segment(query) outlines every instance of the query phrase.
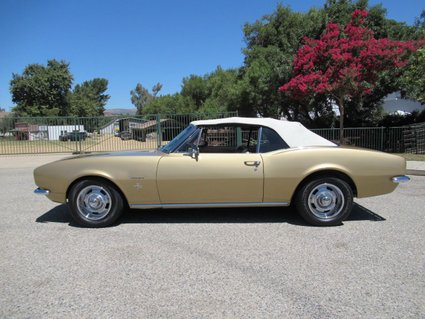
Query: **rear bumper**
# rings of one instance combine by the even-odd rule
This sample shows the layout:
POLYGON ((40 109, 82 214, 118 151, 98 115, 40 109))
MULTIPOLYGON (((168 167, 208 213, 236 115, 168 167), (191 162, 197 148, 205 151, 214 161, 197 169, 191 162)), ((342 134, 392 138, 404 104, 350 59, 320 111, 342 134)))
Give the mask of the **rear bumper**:
POLYGON ((38 188, 34 190, 34 193, 38 195, 45 195, 45 196, 49 195, 50 191, 46 189, 38 188))
POLYGON ((396 176, 392 177, 392 181, 395 183, 405 183, 411 180, 410 179, 408 176, 401 175, 403 176, 396 176))

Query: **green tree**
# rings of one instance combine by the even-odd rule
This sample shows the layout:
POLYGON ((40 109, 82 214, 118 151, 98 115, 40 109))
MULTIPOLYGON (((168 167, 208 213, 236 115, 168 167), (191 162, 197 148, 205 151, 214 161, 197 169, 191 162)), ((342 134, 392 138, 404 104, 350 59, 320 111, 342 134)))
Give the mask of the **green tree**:
POLYGON ((106 104, 110 97, 110 96, 104 93, 107 91, 108 85, 108 80, 103 78, 95 78, 95 79, 88 81, 76 85, 70 97, 70 115, 73 115, 81 117, 102 116, 104 112, 106 104))
POLYGON ((22 74, 13 74, 10 84, 10 92, 12 96, 12 101, 17 104, 12 110, 22 116, 46 116, 69 115, 69 94, 73 79, 69 69, 69 64, 63 61, 49 60, 46 66, 39 64, 31 64, 26 67, 22 74))
POLYGON ((237 109, 239 96, 238 85, 238 70, 234 69, 224 70, 219 66, 211 73, 201 76, 195 75, 191 75, 183 79, 181 92, 171 95, 166 95, 157 97, 149 102, 143 110, 143 114, 148 114, 161 113, 165 114, 170 113, 216 113, 228 111, 233 111, 237 109))
POLYGON ((205 75, 206 90, 208 94, 203 104, 198 109, 199 112, 206 113, 219 113, 229 111, 234 111, 238 110, 240 94, 240 85, 238 84, 239 70, 233 69, 224 70, 222 67, 218 66, 212 73, 205 75))
POLYGON ((170 94, 157 97, 150 102, 143 110, 143 114, 159 114, 157 113, 166 114, 191 113, 196 109, 195 103, 192 98, 176 93, 177 94, 170 95, 170 94))
POLYGON ((162 84, 158 83, 152 87, 152 93, 149 92, 142 84, 138 83, 137 84, 135 88, 135 89, 130 91, 132 105, 133 104, 136 108, 137 110, 137 114, 146 114, 145 110, 144 110, 147 106, 147 105, 153 101, 159 92, 162 88, 162 84))
POLYGON ((248 46, 244 49, 245 59, 244 64, 241 69, 241 94, 239 110, 241 115, 253 116, 257 115, 278 117, 284 116, 291 120, 297 120, 311 126, 311 113, 327 113, 329 108, 322 97, 317 96, 314 101, 301 105, 297 102, 279 93, 278 88, 290 79, 293 58, 299 47, 304 36, 319 37, 325 25, 326 17, 324 10, 312 9, 305 14, 294 12, 288 7, 278 5, 276 11, 251 24, 246 24, 244 28, 245 40, 248 46))
POLYGON ((162 88, 162 84, 161 83, 157 83, 157 84, 153 86, 152 90, 152 94, 155 98, 159 92, 162 88))
POLYGON ((402 79, 405 91, 407 96, 420 102, 425 105, 425 47, 420 49, 413 55, 411 60, 406 70, 402 79))
POLYGON ((291 67, 292 57, 282 51, 276 46, 271 45, 266 47, 256 47, 251 50, 247 56, 245 66, 241 69, 242 78, 240 85, 241 95, 245 105, 239 105, 239 111, 241 115, 252 116, 256 115, 277 117, 282 113, 289 113, 282 109, 281 105, 287 105, 284 103, 285 97, 278 92, 279 82, 281 78, 289 79, 291 67))
POLYGON ((206 100, 210 94, 209 89, 207 85, 207 80, 206 76, 191 75, 183 79, 181 95, 185 97, 190 97, 194 102, 196 106, 196 110, 200 108, 206 100))

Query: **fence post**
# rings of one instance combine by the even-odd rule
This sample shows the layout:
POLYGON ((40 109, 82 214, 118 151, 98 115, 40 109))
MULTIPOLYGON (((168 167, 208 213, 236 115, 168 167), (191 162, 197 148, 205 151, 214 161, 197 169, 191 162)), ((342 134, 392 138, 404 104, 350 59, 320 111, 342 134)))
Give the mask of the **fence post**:
MULTIPOLYGON (((73 132, 77 130, 78 124, 78 119, 79 118, 75 117, 72 122, 73 122, 73 132)), ((78 143, 78 139, 75 139, 75 150, 74 154, 79 154, 82 152, 80 152, 78 143)))
POLYGON ((161 118, 160 114, 158 114, 156 115, 157 127, 157 148, 160 148, 161 146, 162 133, 161 130, 161 125, 160 120, 161 122, 161 118))
POLYGON ((77 141, 78 139, 78 146, 79 150, 78 151, 80 155, 82 152, 82 139, 80 134, 81 130, 80 129, 83 124, 85 122, 87 122, 82 119, 81 117, 80 120, 78 122, 78 130, 77 128, 78 133, 74 135, 76 135, 76 137, 77 141))
POLYGON ((384 127, 381 127, 381 141, 380 150, 383 151, 384 151, 384 127))

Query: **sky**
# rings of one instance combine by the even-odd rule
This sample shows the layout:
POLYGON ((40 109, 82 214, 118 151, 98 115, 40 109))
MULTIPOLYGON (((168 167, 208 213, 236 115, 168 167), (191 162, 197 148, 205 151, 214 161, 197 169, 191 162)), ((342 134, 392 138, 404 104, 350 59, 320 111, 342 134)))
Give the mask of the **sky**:
MULTIPOLYGON (((77 0, 70 1, 50 0, 0 0, 0 107, 10 111, 13 105, 9 91, 9 85, 13 73, 21 74, 26 66, 33 63, 46 64, 49 59, 64 60, 70 64, 70 70, 74 77, 73 85, 98 77, 109 79, 108 93, 111 97, 105 108, 132 108, 130 92, 138 82, 150 90, 158 81, 164 85, 159 95, 179 92, 183 78, 192 74, 204 75, 213 71, 219 66, 226 68, 237 68, 243 64, 242 50, 244 46, 243 27, 245 23, 252 23, 264 16, 273 12, 278 4, 288 5, 295 11, 306 12, 312 7, 322 7, 326 0, 216 0, 212 1, 198 0, 77 0)), ((387 17, 411 25, 425 7, 423 0, 369 0, 370 5, 382 3, 387 10, 387 17)))

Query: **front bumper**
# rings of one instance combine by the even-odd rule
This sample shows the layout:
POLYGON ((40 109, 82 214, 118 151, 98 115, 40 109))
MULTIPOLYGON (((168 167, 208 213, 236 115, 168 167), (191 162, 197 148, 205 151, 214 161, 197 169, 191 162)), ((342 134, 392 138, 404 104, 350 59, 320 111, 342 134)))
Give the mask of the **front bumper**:
POLYGON ((408 176, 401 175, 403 176, 396 176, 392 177, 392 181, 395 183, 405 183, 411 180, 410 179, 408 176))
POLYGON ((34 193, 38 195, 45 195, 45 196, 49 195, 50 191, 46 189, 38 188, 34 190, 34 193))

